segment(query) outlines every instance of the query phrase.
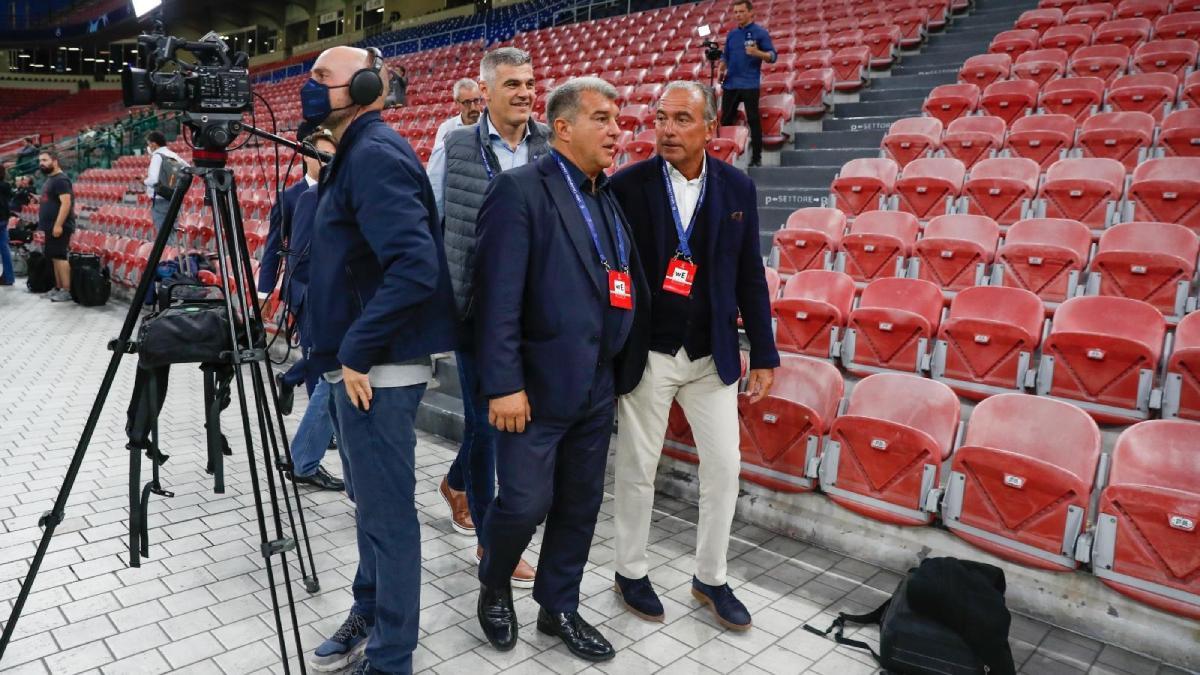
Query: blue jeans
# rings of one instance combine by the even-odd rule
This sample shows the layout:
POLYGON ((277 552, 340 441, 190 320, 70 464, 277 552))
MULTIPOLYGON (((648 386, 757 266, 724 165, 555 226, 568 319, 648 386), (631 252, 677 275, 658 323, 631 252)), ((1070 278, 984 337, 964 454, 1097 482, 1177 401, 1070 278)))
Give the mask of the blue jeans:
POLYGON ((10 285, 15 283, 15 278, 11 253, 9 244, 8 225, 7 218, 0 221, 0 265, 4 269, 0 273, 0 277, 5 283, 10 285))
POLYGON ((489 423, 487 398, 479 395, 479 381, 478 366, 474 354, 469 351, 457 351, 456 356, 464 413, 464 425, 463 438, 458 454, 447 476, 448 485, 455 490, 465 491, 472 520, 476 528, 477 540, 482 541, 482 527, 487 509, 495 495, 495 463, 497 430, 489 423))
POLYGON ((334 430, 329 403, 331 385, 321 378, 310 395, 309 402, 290 447, 294 466, 293 473, 297 476, 310 476, 317 470, 333 436, 334 430))
POLYGON ((352 610, 374 624, 365 655, 373 667, 391 673, 412 673, 412 654, 417 645, 421 578, 420 531, 415 502, 415 416, 426 385, 374 389, 369 412, 358 409, 350 401, 343 383, 331 384, 331 411, 338 438, 348 496, 355 502, 359 564, 352 586, 354 601, 352 610))

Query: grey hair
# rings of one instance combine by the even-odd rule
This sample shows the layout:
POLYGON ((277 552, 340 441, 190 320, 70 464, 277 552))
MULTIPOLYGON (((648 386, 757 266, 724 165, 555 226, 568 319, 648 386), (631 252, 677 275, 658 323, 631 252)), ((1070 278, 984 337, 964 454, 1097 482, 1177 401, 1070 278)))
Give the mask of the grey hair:
POLYGON ((453 88, 453 96, 456 101, 464 90, 477 89, 479 88, 478 82, 470 78, 462 78, 454 83, 453 88))
POLYGON ((496 70, 498 66, 503 65, 518 67, 531 64, 532 60, 529 53, 516 47, 503 47, 488 52, 480 61, 480 80, 494 87, 496 76, 496 70))
POLYGON ((617 90, 608 82, 598 77, 587 76, 573 78, 558 86, 549 94, 546 106, 546 120, 553 127, 554 122, 559 119, 573 121, 579 112, 581 95, 587 91, 595 92, 612 101, 618 98, 617 90))
POLYGON ((717 116, 717 109, 714 95, 712 91, 707 85, 696 81, 676 80, 668 83, 664 88, 662 92, 662 97, 673 91, 681 90, 700 95, 704 103, 704 118, 706 122, 711 122, 716 120, 717 116))

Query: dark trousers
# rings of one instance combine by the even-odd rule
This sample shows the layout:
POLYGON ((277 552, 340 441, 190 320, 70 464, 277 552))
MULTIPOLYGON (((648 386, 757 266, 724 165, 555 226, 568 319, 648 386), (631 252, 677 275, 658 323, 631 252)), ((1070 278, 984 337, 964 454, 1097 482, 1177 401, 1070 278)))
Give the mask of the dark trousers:
POLYGON ((487 399, 479 394, 479 379, 478 366, 473 352, 468 348, 456 352, 457 365, 464 412, 464 425, 463 438, 458 454, 447 475, 447 482, 452 489, 465 491, 472 520, 476 527, 477 540, 483 542, 483 525, 488 507, 495 495, 496 429, 489 424, 487 399))
POLYGON ((736 115, 739 104, 744 104, 745 112, 751 133, 752 161, 761 161, 763 143, 762 138, 762 127, 759 109, 760 88, 753 89, 725 89, 722 94, 722 105, 721 126, 732 126, 736 121, 736 115))
POLYGON ((412 673, 412 654, 417 645, 421 576, 421 537, 415 502, 415 416, 426 386, 374 388, 369 411, 363 412, 350 402, 343 382, 331 385, 331 411, 337 433, 348 495, 356 506, 356 527, 359 562, 353 583, 354 611, 374 623, 365 654, 373 667, 390 673, 412 673))
POLYGON ((499 490, 485 517, 484 541, 485 553, 479 569, 481 583, 497 589, 509 584, 511 574, 540 522, 546 521, 533 594, 536 603, 553 613, 576 611, 579 600, 579 589, 603 495, 606 465, 615 412, 611 371, 600 375, 608 381, 592 390, 605 393, 592 397, 593 406, 574 420, 539 419, 537 409, 523 433, 497 433, 496 466, 499 490))

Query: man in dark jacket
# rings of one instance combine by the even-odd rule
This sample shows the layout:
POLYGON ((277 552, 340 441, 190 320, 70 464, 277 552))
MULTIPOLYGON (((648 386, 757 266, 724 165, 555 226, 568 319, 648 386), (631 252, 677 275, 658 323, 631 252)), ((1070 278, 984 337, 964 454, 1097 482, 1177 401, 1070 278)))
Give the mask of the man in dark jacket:
POLYGON ((326 125, 338 141, 338 152, 323 172, 318 191, 307 299, 313 347, 309 361, 330 383, 339 446, 347 471, 347 490, 356 505, 359 563, 353 586, 354 604, 341 628, 316 649, 310 660, 316 670, 327 671, 345 667, 365 650, 366 663, 359 672, 410 672, 418 635, 421 574, 421 537, 415 502, 415 414, 432 373, 431 354, 451 350, 456 342, 453 300, 432 191, 419 160, 409 144, 381 119, 387 77, 378 51, 336 46, 320 54, 301 93, 303 113, 307 123, 326 125))
POLYGON ((612 164, 619 132, 615 88, 598 78, 577 78, 560 85, 549 97, 546 111, 554 132, 553 152, 536 162, 496 176, 479 213, 479 243, 476 258, 476 338, 481 394, 489 399, 489 419, 498 430, 496 465, 499 490, 483 521, 484 556, 479 569, 481 592, 476 611, 484 634, 494 647, 505 651, 516 645, 518 625, 513 606, 509 577, 540 522, 546 522, 533 596, 540 607, 537 630, 560 638, 574 655, 597 662, 614 657, 612 645, 578 613, 579 588, 603 494, 604 476, 615 408, 615 360, 629 333, 635 308, 647 295, 626 222, 609 190, 603 170, 612 164))
MULTIPOLYGON (((462 326, 462 340, 456 358, 464 411, 464 433, 460 450, 438 490, 451 508, 451 524, 459 533, 476 535, 480 544, 477 555, 482 558, 482 537, 478 528, 494 495, 495 471, 495 430, 489 425, 486 399, 478 395, 478 369, 473 337, 474 271, 477 217, 486 189, 497 174, 534 162, 549 151, 549 129, 531 119, 536 86, 530 54, 510 46, 491 51, 481 59, 480 79, 489 104, 479 123, 449 132, 442 150, 434 154, 427 169, 437 197, 439 186, 445 195, 442 202, 447 254, 458 313, 462 326)), ((523 589, 533 586, 535 570, 522 560, 514 571, 512 584, 523 589)))
POLYGON ((768 394, 779 359, 773 337, 769 297, 760 253, 756 193, 750 178, 731 166, 705 154, 716 128, 716 107, 708 88, 696 82, 668 83, 656 109, 657 156, 621 170, 612 178, 613 189, 632 226, 636 247, 651 289, 650 301, 638 305, 639 321, 635 322, 618 380, 619 420, 614 493, 616 590, 634 614, 661 622, 664 610, 648 578, 647 540, 654 494, 654 483, 672 401, 678 401, 692 426, 700 459, 700 496, 693 597, 712 608, 718 622, 736 631, 750 628, 751 616, 726 583, 726 557, 739 488, 740 461, 737 392, 741 369, 737 318, 740 310, 751 347, 747 390, 753 403, 768 394))

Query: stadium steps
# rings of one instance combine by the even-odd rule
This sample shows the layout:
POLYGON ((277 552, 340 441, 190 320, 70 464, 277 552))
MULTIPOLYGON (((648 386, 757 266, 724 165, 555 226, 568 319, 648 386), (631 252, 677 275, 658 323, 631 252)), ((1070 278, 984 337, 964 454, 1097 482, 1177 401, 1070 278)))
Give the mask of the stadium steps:
POLYGON ((857 102, 836 103, 832 114, 822 119, 820 132, 803 132, 794 134, 792 146, 778 153, 779 165, 749 169, 757 185, 760 211, 760 239, 764 255, 769 252, 774 231, 783 225, 792 211, 800 207, 824 205, 829 193, 830 182, 844 163, 854 158, 878 156, 880 141, 893 121, 906 117, 919 116, 925 97, 934 86, 956 82, 958 69, 966 59, 982 52, 995 34, 1010 28, 1022 12, 1036 6, 1035 0, 979 0, 970 14, 959 18, 945 31, 931 36, 919 52, 905 52, 901 62, 892 68, 889 76, 875 78, 860 93, 857 102))

